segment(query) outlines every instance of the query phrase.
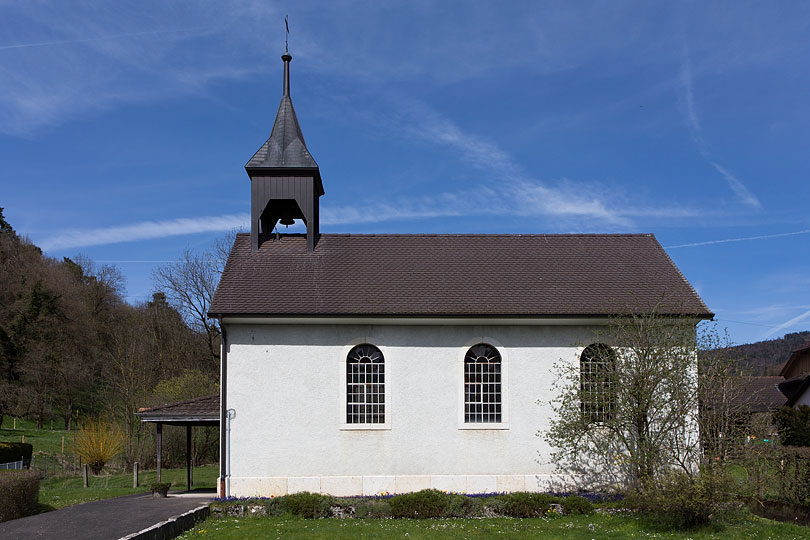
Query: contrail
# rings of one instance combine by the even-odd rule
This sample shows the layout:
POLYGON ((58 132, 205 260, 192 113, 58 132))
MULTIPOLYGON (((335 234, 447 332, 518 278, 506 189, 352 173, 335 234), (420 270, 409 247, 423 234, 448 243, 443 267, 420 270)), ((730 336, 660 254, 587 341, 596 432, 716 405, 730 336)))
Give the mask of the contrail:
POLYGON ((709 245, 745 241, 766 239, 791 236, 810 233, 810 229, 807 229, 799 231, 767 235, 717 240, 684 244, 669 246, 665 246, 665 249, 671 249, 709 245))
POLYGON ((0 45, 0 50, 5 50, 26 48, 41 47, 59 45, 85 43, 90 42, 131 37, 148 36, 177 33, 192 32, 210 29, 214 27, 197 27, 193 28, 156 31, 150 31, 121 34, 91 38, 68 40, 49 41, 32 43, 5 45, 0 45))
POLYGON ((789 320, 776 327, 766 334, 765 335, 766 338, 782 330, 789 328, 793 325, 806 319, 810 316, 810 311, 806 311, 800 315, 789 320))

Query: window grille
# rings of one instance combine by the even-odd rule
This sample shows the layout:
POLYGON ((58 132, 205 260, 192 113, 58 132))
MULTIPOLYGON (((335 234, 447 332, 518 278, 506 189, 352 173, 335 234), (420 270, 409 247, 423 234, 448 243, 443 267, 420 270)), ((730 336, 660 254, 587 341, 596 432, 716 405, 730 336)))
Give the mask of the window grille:
POLYGON ((385 424, 385 394, 384 371, 385 367, 384 358, 380 350, 373 345, 364 344, 353 347, 347 357, 346 369, 347 413, 346 420, 347 424, 385 424))
POLYGON ((580 359, 580 398, 582 415, 590 422, 604 422, 611 419, 615 413, 615 362, 616 358, 614 350, 605 344, 598 343, 590 345, 583 350, 580 359))
POLYGON ((484 343, 471 347, 465 356, 464 364, 465 396, 465 423, 500 423, 502 419, 501 357, 496 348, 484 343))

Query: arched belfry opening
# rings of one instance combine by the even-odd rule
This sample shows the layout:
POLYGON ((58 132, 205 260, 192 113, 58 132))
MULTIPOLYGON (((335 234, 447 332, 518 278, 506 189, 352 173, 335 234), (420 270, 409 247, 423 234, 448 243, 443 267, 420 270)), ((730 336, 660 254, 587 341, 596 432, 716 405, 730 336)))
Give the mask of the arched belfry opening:
POLYGON ((299 219, 307 225, 307 251, 314 251, 319 235, 319 199, 324 193, 319 167, 307 149, 290 96, 290 55, 286 52, 282 57, 284 68, 283 95, 270 136, 244 167, 251 180, 251 239, 252 251, 256 252, 278 224, 288 225, 299 219))

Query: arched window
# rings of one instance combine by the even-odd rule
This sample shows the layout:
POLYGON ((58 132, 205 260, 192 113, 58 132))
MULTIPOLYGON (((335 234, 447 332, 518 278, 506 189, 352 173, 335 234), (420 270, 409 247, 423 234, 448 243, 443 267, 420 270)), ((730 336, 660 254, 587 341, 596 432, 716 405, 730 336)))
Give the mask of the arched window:
POLYGON ((385 390, 384 371, 385 367, 383 353, 376 347, 369 344, 361 344, 352 348, 348 354, 346 364, 347 404, 346 424, 385 424, 385 390))
POLYGON ((502 419, 501 357, 496 348, 489 344, 481 343, 471 347, 466 354, 464 360, 465 423, 500 423, 502 419))
POLYGON ((581 409, 584 417, 591 422, 603 422, 609 420, 615 413, 615 368, 616 356, 613 348, 601 343, 597 343, 588 346, 583 351, 580 358, 580 391, 581 409))

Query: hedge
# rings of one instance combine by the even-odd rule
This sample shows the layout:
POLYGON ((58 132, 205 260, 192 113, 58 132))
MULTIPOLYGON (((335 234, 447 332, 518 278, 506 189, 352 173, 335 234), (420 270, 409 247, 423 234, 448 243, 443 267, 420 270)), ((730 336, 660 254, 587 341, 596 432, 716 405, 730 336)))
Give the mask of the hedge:
POLYGON ((211 504, 212 513, 239 516, 269 516, 290 515, 307 518, 338 517, 373 518, 433 518, 503 516, 526 517, 552 516, 562 514, 585 514, 593 512, 593 506, 588 500, 574 495, 561 497, 548 494, 534 493, 486 494, 481 496, 446 493, 436 490, 423 490, 418 492, 389 496, 340 498, 310 493, 300 493, 272 498, 221 499, 211 504))
POLYGON ((30 466, 33 449, 32 445, 28 443, 6 442, 0 442, 0 463, 6 463, 19 461, 22 456, 25 466, 30 466))
POLYGON ((36 513, 38 508, 39 476, 36 471, 26 470, 21 471, 13 470, 1 470, 0 475, 0 522, 15 519, 36 513))

